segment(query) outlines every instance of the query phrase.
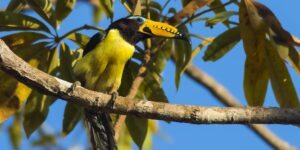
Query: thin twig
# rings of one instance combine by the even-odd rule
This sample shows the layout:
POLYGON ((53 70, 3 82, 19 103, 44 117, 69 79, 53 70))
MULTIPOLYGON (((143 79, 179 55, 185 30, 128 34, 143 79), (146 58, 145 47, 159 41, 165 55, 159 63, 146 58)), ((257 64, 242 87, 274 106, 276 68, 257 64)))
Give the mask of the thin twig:
POLYGON ((93 30, 104 31, 105 29, 89 25, 83 25, 83 26, 76 28, 70 31, 58 38, 59 42, 60 41, 68 36, 73 33, 83 30, 93 30))

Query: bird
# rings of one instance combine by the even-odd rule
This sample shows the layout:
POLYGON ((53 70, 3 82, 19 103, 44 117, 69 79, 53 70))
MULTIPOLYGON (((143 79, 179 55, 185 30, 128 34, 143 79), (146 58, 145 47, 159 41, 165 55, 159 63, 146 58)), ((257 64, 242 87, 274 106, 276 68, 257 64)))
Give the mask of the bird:
MULTIPOLYGON (((159 37, 188 40, 188 39, 185 33, 181 32, 175 27, 168 24, 147 19, 141 16, 128 16, 115 21, 110 24, 108 28, 104 31, 104 35, 98 31, 89 41, 84 48, 83 55, 75 64, 73 68, 73 74, 80 85, 88 89, 113 95, 112 96, 112 102, 118 96, 117 92, 119 87, 120 87, 122 76, 126 63, 130 60, 134 53, 136 44, 140 41, 153 37, 159 37)), ((94 111, 88 109, 84 109, 86 124, 89 132, 91 148, 94 150, 116 150, 117 148, 116 142, 114 138, 114 132, 111 119, 109 113, 104 110, 94 111)))

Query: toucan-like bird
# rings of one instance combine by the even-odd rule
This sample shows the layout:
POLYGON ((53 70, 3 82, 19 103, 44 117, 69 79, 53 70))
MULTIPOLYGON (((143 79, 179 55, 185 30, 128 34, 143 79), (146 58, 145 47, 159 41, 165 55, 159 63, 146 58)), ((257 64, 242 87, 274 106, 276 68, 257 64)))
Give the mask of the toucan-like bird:
MULTIPOLYGON (((75 76, 82 86, 91 90, 102 92, 115 95, 120 85, 123 72, 125 65, 134 54, 134 45, 138 42, 147 38, 154 37, 159 37, 183 39, 188 40, 184 33, 179 32, 177 28, 165 23, 157 22, 138 16, 131 16, 117 20, 112 23, 105 32, 104 37, 99 33, 95 34, 84 48, 83 57, 75 63, 73 70, 75 76)), ((117 149, 116 143, 114 137, 114 132, 109 114, 104 111, 100 111, 94 112, 90 110, 86 109, 85 112, 86 123, 89 131, 90 131, 90 138, 92 149, 107 150, 113 150, 117 149)))

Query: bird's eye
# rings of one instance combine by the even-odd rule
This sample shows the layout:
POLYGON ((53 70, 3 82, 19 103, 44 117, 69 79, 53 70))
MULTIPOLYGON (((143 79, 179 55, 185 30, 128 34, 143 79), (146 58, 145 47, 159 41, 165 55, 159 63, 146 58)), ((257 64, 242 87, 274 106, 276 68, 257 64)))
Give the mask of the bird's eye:
POLYGON ((141 18, 137 18, 136 20, 140 23, 143 23, 145 21, 141 18))

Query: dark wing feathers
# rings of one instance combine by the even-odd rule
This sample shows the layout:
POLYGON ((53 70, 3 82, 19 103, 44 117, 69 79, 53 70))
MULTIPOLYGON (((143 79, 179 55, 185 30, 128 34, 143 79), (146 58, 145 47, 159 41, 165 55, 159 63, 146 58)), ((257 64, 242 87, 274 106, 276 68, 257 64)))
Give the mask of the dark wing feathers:
POLYGON ((100 43, 102 41, 105 34, 100 32, 99 32, 94 35, 92 37, 89 41, 85 47, 83 52, 83 56, 84 56, 96 47, 96 45, 100 43))

